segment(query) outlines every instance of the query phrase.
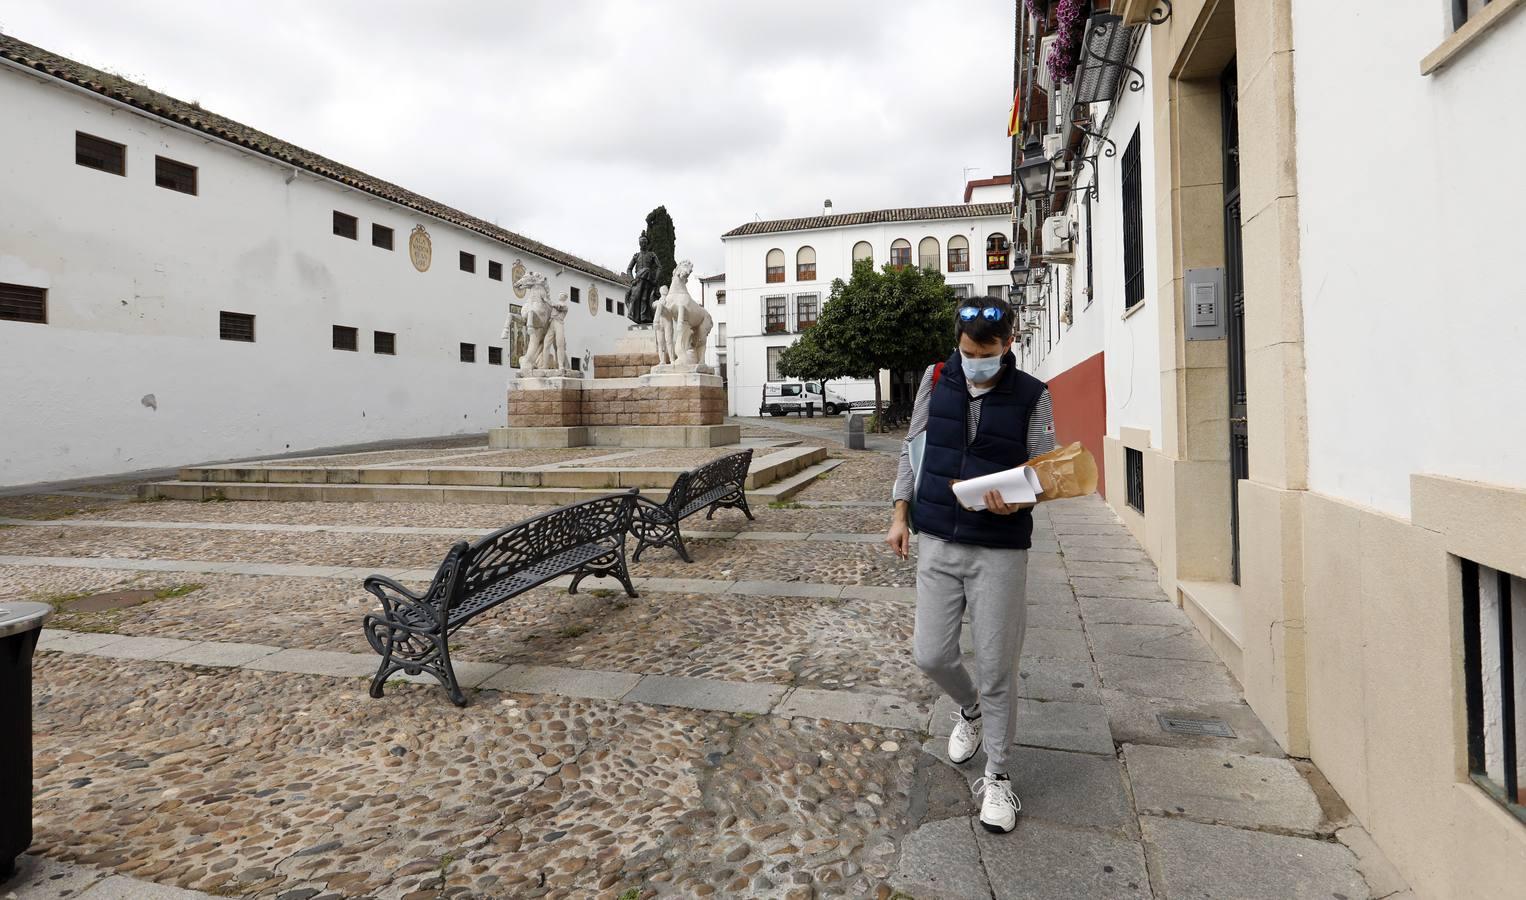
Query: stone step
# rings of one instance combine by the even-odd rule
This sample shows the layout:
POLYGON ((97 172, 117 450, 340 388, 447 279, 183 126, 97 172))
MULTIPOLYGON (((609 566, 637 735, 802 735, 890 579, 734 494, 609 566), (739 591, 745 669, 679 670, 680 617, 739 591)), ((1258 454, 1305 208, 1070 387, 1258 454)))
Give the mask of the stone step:
POLYGON ((1244 684, 1243 641, 1243 611, 1240 587, 1232 583, 1222 582, 1182 581, 1177 583, 1183 610, 1217 655, 1240 683, 1244 684))
MULTIPOLYGON (((603 496, 619 488, 434 484, 390 484, 255 482, 182 480, 152 483, 141 486, 141 495, 146 499, 193 500, 218 500, 433 503, 511 505, 564 505, 603 496)), ((771 483, 747 490, 750 501, 758 506, 789 499, 818 477, 841 464, 841 460, 825 459, 778 478, 771 483)), ((659 489, 649 492, 659 500, 665 491, 659 489)))
MULTIPOLYGON (((459 466, 398 466, 379 468, 266 465, 184 467, 178 473, 178 481, 227 484, 382 485, 547 488, 599 488, 610 490, 631 487, 666 490, 672 486, 684 467, 629 467, 609 466, 574 468, 511 468, 459 466)), ((791 446, 755 454, 746 484, 748 490, 759 488, 800 471, 827 458, 825 448, 791 446)))

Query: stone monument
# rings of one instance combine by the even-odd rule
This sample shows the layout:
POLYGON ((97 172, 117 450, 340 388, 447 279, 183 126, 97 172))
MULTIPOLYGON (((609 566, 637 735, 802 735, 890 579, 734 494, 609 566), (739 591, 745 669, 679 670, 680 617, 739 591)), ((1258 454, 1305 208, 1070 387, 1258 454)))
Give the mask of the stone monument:
POLYGON ((713 368, 703 364, 706 342, 713 328, 713 318, 708 310, 693 300, 687 288, 687 280, 693 270, 693 263, 685 259, 676 265, 671 285, 664 289, 656 310, 656 336, 658 363, 651 371, 655 373, 691 372, 713 374, 713 368))
POLYGON ((626 315, 635 325, 646 325, 653 322, 654 304, 658 294, 661 263, 656 253, 650 249, 650 239, 644 230, 639 238, 639 250, 630 260, 625 275, 633 280, 626 294, 626 315))

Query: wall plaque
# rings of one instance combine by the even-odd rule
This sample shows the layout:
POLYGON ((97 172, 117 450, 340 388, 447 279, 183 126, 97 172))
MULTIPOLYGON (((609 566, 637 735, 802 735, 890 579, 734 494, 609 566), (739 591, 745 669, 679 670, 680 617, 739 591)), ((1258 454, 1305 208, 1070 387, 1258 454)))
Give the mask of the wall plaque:
POLYGON ((409 238, 409 254, 414 267, 421 273, 429 269, 432 256, 432 247, 430 238, 423 225, 416 225, 409 238))
POLYGON ((588 308, 591 316, 596 316, 599 311, 599 294, 596 285, 590 285, 587 292, 588 298, 588 308))
POLYGON ((526 269, 522 261, 516 260, 512 265, 510 273, 512 290, 515 296, 521 299, 525 297, 526 293, 525 289, 519 287, 519 281, 526 274, 526 269))

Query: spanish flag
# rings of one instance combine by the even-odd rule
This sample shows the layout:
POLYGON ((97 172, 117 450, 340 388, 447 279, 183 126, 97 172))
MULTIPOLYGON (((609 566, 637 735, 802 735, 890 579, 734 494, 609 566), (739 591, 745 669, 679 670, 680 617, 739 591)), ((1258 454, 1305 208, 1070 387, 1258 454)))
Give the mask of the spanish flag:
POLYGON ((1020 102, 1019 104, 1020 91, 1014 93, 1013 101, 1009 113, 1009 123, 1007 133, 1009 137, 1016 136, 1021 129, 1020 116, 1020 102))

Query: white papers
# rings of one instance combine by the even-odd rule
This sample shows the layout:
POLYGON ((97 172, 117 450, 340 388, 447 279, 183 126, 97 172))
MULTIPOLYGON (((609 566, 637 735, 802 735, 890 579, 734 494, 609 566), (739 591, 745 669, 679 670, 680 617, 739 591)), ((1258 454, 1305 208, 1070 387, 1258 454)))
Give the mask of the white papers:
POLYGON ((986 510, 984 498, 987 491, 998 490, 1003 501, 1009 504, 1034 504, 1043 490, 1035 471, 1026 465, 1015 468, 959 482, 953 485, 953 490, 960 503, 969 510, 986 510))

